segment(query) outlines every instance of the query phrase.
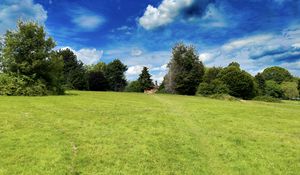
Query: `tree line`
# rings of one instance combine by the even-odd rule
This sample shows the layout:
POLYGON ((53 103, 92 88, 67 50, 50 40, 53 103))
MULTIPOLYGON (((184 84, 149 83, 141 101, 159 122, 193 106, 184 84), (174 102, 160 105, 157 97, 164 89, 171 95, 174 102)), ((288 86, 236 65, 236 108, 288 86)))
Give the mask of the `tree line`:
POLYGON ((182 43, 175 45, 172 51, 172 57, 168 65, 168 72, 160 86, 153 82, 148 68, 144 67, 137 80, 129 82, 126 81, 125 73, 128 67, 117 58, 108 64, 101 62, 95 65, 85 65, 77 59, 76 55, 69 49, 54 50, 55 46, 55 42, 51 37, 47 37, 43 27, 33 22, 19 22, 16 30, 12 31, 7 31, 4 37, 3 43, 0 44, 0 95, 26 95, 30 96, 39 95, 63 95, 66 89, 98 91, 114 91, 141 92, 155 88, 161 93, 167 93, 185 95, 198 95, 209 96, 217 94, 227 94, 234 97, 245 99, 250 99, 260 97, 265 97, 291 99, 299 97, 300 85, 300 79, 291 75, 289 71, 280 67, 270 67, 253 77, 253 76, 241 68, 237 62, 232 62, 226 67, 205 67, 203 63, 199 60, 199 55, 193 46, 187 46, 182 43))

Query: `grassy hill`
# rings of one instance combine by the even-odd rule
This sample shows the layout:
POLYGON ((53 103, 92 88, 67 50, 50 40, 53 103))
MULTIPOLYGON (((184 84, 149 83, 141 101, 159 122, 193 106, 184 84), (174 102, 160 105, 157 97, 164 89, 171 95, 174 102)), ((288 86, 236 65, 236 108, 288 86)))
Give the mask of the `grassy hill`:
POLYGON ((79 92, 75 91, 66 96, 34 97, 0 97, 0 174, 122 174, 281 174, 299 174, 300 170, 300 102, 286 102, 277 104, 251 101, 221 101, 198 97, 193 97, 166 95, 152 95, 104 92, 79 92))

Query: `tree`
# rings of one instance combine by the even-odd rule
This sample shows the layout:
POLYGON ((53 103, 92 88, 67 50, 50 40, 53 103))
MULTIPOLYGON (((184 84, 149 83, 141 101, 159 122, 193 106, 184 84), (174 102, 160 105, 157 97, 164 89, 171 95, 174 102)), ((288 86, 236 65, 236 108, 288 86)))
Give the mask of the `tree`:
POLYGON ((238 68, 240 68, 240 64, 236 62, 232 62, 227 66, 234 66, 238 68))
POLYGON ((64 91, 62 87, 62 75, 63 63, 62 61, 53 49, 55 47, 55 43, 51 37, 46 38, 46 34, 43 27, 33 22, 18 22, 17 30, 13 31, 7 31, 4 38, 4 46, 2 50, 1 63, 3 72, 17 77, 27 77, 26 80, 27 86, 29 86, 36 82, 40 82, 44 84, 47 88, 50 94, 62 94, 64 91))
POLYGON ((204 76, 203 77, 203 82, 210 83, 214 80, 217 79, 218 75, 222 69, 221 67, 211 67, 213 68, 208 68, 205 72, 204 76))
POLYGON ((107 80, 106 77, 105 77, 103 72, 98 70, 92 70, 94 71, 89 71, 88 74, 88 80, 89 90, 94 91, 105 91, 109 89, 109 85, 107 80))
POLYGON ((258 73, 255 77, 255 82, 257 83, 258 93, 260 96, 265 94, 265 85, 266 87, 265 83, 266 81, 264 77, 261 73, 258 73))
POLYGON ((169 71, 165 78, 164 84, 166 92, 171 93, 175 93, 185 95, 195 95, 195 94, 204 74, 204 65, 199 59, 198 55, 195 50, 193 46, 186 46, 183 44, 177 44, 173 49, 172 55, 172 59, 168 65, 169 71))
POLYGON ((151 75, 150 75, 147 67, 143 67, 142 73, 139 76, 138 81, 140 85, 141 89, 141 91, 152 89, 154 86, 153 82, 151 78, 151 75))
MULTIPOLYGON (((298 79, 298 91, 299 91, 299 93, 300 93, 300 79, 298 79)), ((299 95, 300 95, 300 94, 299 95)))
POLYGON ((128 92, 142 92, 142 88, 140 82, 138 81, 133 81, 131 82, 126 86, 125 91, 128 92))
POLYGON ((198 94, 204 95, 204 96, 216 94, 228 94, 229 92, 229 90, 227 86, 221 81, 217 79, 213 80, 212 82, 208 83, 204 82, 200 83, 198 90, 198 94))
POLYGON ((281 88, 283 92, 284 98, 289 99, 291 99, 299 97, 299 92, 297 88, 297 83, 295 82, 282 82, 281 87, 281 88))
POLYGON ((118 58, 107 65, 105 71, 105 76, 107 79, 109 83, 109 90, 116 91, 123 91, 127 84, 127 82, 125 78, 125 73, 127 70, 127 66, 122 63, 118 58))
POLYGON ((219 75, 220 80, 224 82, 227 86, 229 89, 229 94, 232 96, 245 99, 249 99, 253 98, 255 94, 254 87, 254 83, 252 77, 249 73, 246 72, 241 70, 239 67, 235 66, 228 66, 221 71, 219 75))
POLYGON ((63 70, 64 76, 64 85, 69 89, 85 90, 88 89, 87 78, 87 74, 83 64, 81 61, 77 60, 77 56, 71 50, 67 48, 68 49, 59 50, 58 53, 62 58, 64 62, 63 70))
POLYGON ((284 81, 290 81, 293 77, 288 70, 285 69, 281 67, 275 66, 273 67, 267 68, 263 71, 262 75, 265 79, 266 80, 273 80, 279 84, 283 82, 284 81))
POLYGON ((273 80, 268 80, 267 82, 266 80, 265 93, 268 97, 269 96, 276 98, 282 98, 283 96, 283 92, 279 84, 273 80))

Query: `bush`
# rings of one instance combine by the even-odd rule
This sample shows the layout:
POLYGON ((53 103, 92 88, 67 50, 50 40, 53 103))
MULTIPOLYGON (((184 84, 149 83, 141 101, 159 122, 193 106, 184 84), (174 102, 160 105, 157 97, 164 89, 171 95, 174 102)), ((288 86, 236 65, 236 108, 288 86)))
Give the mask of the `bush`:
POLYGON ((283 94, 283 92, 280 85, 276 83, 276 82, 272 80, 267 80, 269 81, 266 81, 265 93, 268 97, 269 96, 276 98, 282 98, 283 94))
POLYGON ((281 102, 281 100, 270 96, 258 96, 253 99, 253 100, 257 101, 272 102, 277 103, 281 102))
POLYGON ((250 74, 246 72, 241 70, 239 67, 235 66, 229 66, 225 68, 219 73, 219 76, 220 80, 226 84, 229 90, 229 94, 232 96, 239 98, 247 99, 251 99, 255 95, 254 82, 251 75, 250 74))
POLYGON ((287 99, 293 99, 299 97, 299 92, 297 88, 297 83, 295 82, 283 82, 281 85, 281 90, 282 88, 284 98, 287 99))
POLYGON ((202 95, 206 96, 214 94, 227 94, 229 93, 229 89, 227 87, 222 81, 218 80, 213 80, 210 84, 203 82, 205 83, 200 83, 197 93, 202 95))
POLYGON ((125 90, 127 92, 143 92, 143 89, 139 81, 134 81, 130 82, 126 87, 125 90))
POLYGON ((6 74, 0 74, 0 95, 15 96, 40 96, 47 95, 49 94, 45 84, 44 85, 41 81, 37 81, 35 82, 29 78, 25 76, 23 76, 17 77, 6 74))

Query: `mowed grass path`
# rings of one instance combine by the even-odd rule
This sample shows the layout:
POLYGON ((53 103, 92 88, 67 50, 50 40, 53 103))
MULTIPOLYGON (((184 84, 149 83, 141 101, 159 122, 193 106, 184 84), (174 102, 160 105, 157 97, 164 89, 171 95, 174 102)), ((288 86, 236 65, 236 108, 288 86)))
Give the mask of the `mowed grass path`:
POLYGON ((96 174, 223 174, 300 174, 300 102, 286 102, 279 104, 249 101, 245 102, 233 101, 235 102, 214 100, 200 97, 192 97, 169 95, 150 95, 130 93, 95 92, 82 92, 72 91, 70 95, 62 96, 38 97, 0 97, 0 174, 96 174))

